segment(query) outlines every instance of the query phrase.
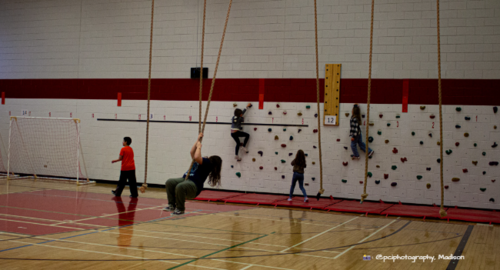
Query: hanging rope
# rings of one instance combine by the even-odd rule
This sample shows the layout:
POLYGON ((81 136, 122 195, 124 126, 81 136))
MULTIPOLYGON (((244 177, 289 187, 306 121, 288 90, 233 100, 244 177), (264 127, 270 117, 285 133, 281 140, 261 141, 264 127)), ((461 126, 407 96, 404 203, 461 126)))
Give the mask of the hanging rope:
POLYGON ((206 4, 207 4, 206 0, 204 0, 203 21, 202 33, 201 52, 200 76, 199 97, 199 126, 198 133, 201 133, 201 128, 202 106, 202 102, 203 82, 203 70, 204 50, 204 45, 205 31, 206 11, 206 4))
MULTIPOLYGON (((205 128, 206 126, 206 122, 210 106, 212 96, 219 64, 226 32, 229 17, 232 4, 232 0, 230 0, 228 9, 224 28, 220 46, 217 59, 213 77, 210 90, 208 99, 202 128, 200 133, 204 133, 205 128)), ((195 161, 193 159, 191 164, 186 174, 185 180, 187 180, 189 176, 189 172, 190 172, 193 166, 195 161)), ((204 39, 202 39, 202 42, 204 42, 204 39)), ((201 142, 203 138, 201 138, 200 141, 201 142)), ((200 115, 200 120, 201 118, 201 113, 200 115)), ((203 49, 203 44, 202 47, 203 49)), ((202 70, 201 73, 202 75, 202 70)))
POLYGON ((139 189, 141 193, 144 193, 147 187, 147 183, 148 161, 148 152, 149 140, 150 106, 150 98, 151 80, 152 58, 153 33, 154 6, 154 0, 152 0, 151 21, 150 40, 149 63, 148 85, 147 96, 147 119, 146 136, 145 159, 145 167, 144 182, 140 188, 139 189))
POLYGON ((444 201, 443 166, 443 129, 442 122, 443 124, 442 115, 442 100, 441 69, 441 65, 440 42, 440 4, 439 0, 437 0, 437 32, 438 54, 438 85, 439 105, 439 109, 440 131, 440 173, 441 195, 441 204, 439 213, 441 217, 446 217, 447 213, 444 209, 444 201))
POLYGON ((367 185, 368 164, 369 156, 369 140, 368 142, 369 134, 370 108, 371 86, 372 63, 373 45, 373 32, 374 10, 374 0, 372 0, 371 13, 371 17, 370 40, 369 64, 368 82, 367 105, 367 113, 365 141, 366 142, 365 161, 365 165, 364 184, 363 193, 361 196, 361 204, 368 196, 366 191, 367 185))
POLYGON ((324 193, 323 182, 322 158, 321 137, 321 125, 320 118, 321 120, 320 107, 320 98, 319 75, 319 67, 318 44, 318 38, 317 15, 317 2, 318 1, 314 0, 314 4, 315 26, 315 42, 316 64, 316 82, 317 98, 318 132, 318 143, 319 153, 320 175, 320 189, 317 195, 317 200, 319 200, 320 196, 324 193))

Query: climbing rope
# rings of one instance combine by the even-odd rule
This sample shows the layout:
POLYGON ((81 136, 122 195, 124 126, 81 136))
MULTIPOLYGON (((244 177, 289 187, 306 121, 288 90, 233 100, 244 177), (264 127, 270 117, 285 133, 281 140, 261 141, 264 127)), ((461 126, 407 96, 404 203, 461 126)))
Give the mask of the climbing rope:
MULTIPOLYGON (((224 39, 225 37, 228 21, 232 4, 232 0, 230 0, 228 9, 224 28, 220 46, 217 59, 213 77, 210 90, 206 109, 202 128, 200 133, 204 133, 207 118, 210 106, 212 96, 216 78, 217 73, 220 59, 222 51, 224 39)), ((193 166, 195 161, 193 159, 191 164, 186 174, 185 180, 187 180, 189 176, 189 172, 190 172, 193 166)), ((202 39, 202 42, 204 42, 204 39, 202 39)), ((200 141, 201 142, 203 138, 201 138, 200 141)), ((201 113, 200 115, 200 120, 201 118, 201 113)), ((203 44, 202 47, 203 49, 203 44)))
POLYGON ((440 4, 439 0, 437 0, 437 33, 438 55, 438 84, 439 106, 440 132, 440 173, 441 195, 441 204, 439 213, 441 217, 446 217, 447 213, 444 209, 444 201, 443 166, 443 129, 442 122, 443 124, 442 115, 442 98, 441 75, 441 65, 440 42, 440 4))
POLYGON ((317 103, 318 137, 319 158, 320 170, 320 189, 317 195, 317 199, 319 200, 320 196, 324 193, 323 182, 322 158, 321 137, 321 125, 320 120, 321 116, 320 109, 320 98, 319 75, 319 67, 318 44, 318 38, 317 15, 317 1, 315 0, 314 3, 315 26, 315 42, 316 64, 316 81, 317 99, 317 103))
POLYGON ((149 139, 150 107, 150 98, 151 80, 152 58, 153 33, 154 6, 154 0, 152 0, 151 22, 150 39, 149 63, 148 85, 147 96, 147 117, 146 136, 145 159, 145 167, 144 182, 140 188, 138 189, 143 193, 144 193, 146 188, 147 188, 147 183, 148 161, 148 153, 149 139))
POLYGON ((370 40, 369 64, 368 82, 367 105, 367 112, 366 129, 365 140, 366 144, 365 159, 365 167, 364 184, 363 193, 361 196, 361 203, 369 196, 366 192, 367 184, 368 166, 369 154, 368 148, 369 150, 369 140, 368 142, 369 134, 370 108, 371 86, 372 63, 373 41, 373 32, 374 10, 374 0, 372 0, 371 13, 371 17, 370 40))
POLYGON ((198 133, 201 133, 201 127, 202 107, 202 101, 203 81, 203 70, 204 50, 204 46, 205 30, 206 10, 206 4, 207 4, 206 0, 204 0, 203 21, 202 33, 201 54, 200 75, 199 99, 199 126, 198 133))

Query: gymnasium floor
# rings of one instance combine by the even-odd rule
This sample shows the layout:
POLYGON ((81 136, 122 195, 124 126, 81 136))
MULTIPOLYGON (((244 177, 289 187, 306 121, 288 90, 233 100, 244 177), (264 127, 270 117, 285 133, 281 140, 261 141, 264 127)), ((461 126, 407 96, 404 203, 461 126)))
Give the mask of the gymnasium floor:
POLYGON ((164 190, 150 188, 136 200, 127 197, 129 193, 126 189, 121 200, 114 199, 110 192, 112 185, 78 186, 73 184, 48 181, 16 180, 12 181, 0 180, 0 269, 232 269, 236 270, 289 269, 500 269, 499 246, 496 241, 500 239, 500 232, 497 226, 460 222, 452 222, 353 214, 308 210, 189 201, 185 216, 171 217, 169 212, 161 211, 167 202, 164 190), (435 256, 434 261, 420 257, 414 260, 378 260, 376 256, 435 256), (449 256, 463 249, 461 260, 438 259, 439 255, 449 256))

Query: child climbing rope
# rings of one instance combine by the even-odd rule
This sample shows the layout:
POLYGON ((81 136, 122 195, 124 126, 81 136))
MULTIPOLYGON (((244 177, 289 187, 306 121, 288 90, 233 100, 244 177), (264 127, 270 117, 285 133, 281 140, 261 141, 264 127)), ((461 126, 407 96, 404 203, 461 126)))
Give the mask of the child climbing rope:
POLYGON ((244 137, 245 139, 241 148, 247 153, 249 152, 246 148, 250 135, 247 133, 242 131, 242 124, 244 121, 244 117, 243 117, 247 109, 251 108, 251 103, 248 103, 247 107, 246 108, 242 110, 238 108, 234 110, 234 115, 232 118, 231 133, 231 137, 235 140, 236 144, 235 153, 235 158, 237 161, 241 161, 241 159, 238 154, 239 153, 240 143, 240 137, 244 137))
POLYGON ((129 146, 132 142, 131 137, 124 137, 123 141, 122 143, 123 147, 120 152, 118 159, 112 161, 113 164, 120 161, 122 162, 120 176, 119 181, 115 190, 112 190, 112 194, 116 196, 116 197, 120 197, 128 179, 131 196, 129 197, 136 198, 138 197, 135 169, 134 154, 133 149, 129 146))
POLYGON ((304 178, 304 168, 306 168, 305 154, 304 154, 303 150, 299 150, 297 151, 295 159, 290 163, 293 167, 293 175, 292 182, 290 190, 290 195, 288 199, 288 201, 292 201, 292 199, 295 187, 297 180, 299 183, 299 187, 302 192, 304 196, 304 202, 308 202, 308 199, 307 194, 303 186, 304 178))
POLYGON ((168 179, 166 182, 166 191, 168 199, 168 205, 164 210, 169 211, 173 211, 172 215, 182 215, 185 211, 185 199, 194 199, 200 194, 203 189, 206 179, 210 176, 208 183, 212 187, 220 185, 221 179, 220 173, 222 164, 222 159, 218 156, 202 157, 201 152, 202 145, 200 141, 204 134, 200 133, 196 142, 193 146, 190 152, 191 157, 195 162, 189 174, 188 180, 184 180, 188 172, 181 178, 168 179))
MULTIPOLYGON (((360 148, 363 152, 366 152, 366 145, 362 141, 361 131, 360 126, 361 122, 360 109, 358 105, 359 104, 354 104, 352 111, 352 116, 350 122, 350 127, 351 147, 353 154, 351 156, 353 160, 359 160, 360 158, 357 148, 358 143, 360 148)), ((373 149, 368 148, 369 153, 369 157, 371 157, 374 153, 373 149)))

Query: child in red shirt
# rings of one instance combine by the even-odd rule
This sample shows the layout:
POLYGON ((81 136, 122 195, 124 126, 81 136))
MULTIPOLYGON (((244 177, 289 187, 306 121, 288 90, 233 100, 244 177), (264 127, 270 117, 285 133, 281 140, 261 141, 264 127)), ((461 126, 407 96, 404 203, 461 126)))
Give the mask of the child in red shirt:
POLYGON ((126 184, 128 179, 130 190, 131 196, 129 197, 136 198, 138 197, 135 169, 134 154, 133 150, 130 146, 132 141, 130 137, 124 137, 123 146, 124 146, 121 150, 119 155, 119 159, 113 160, 112 163, 116 163, 117 162, 122 161, 121 171, 119 181, 116 189, 111 192, 118 197, 120 196, 126 184))

